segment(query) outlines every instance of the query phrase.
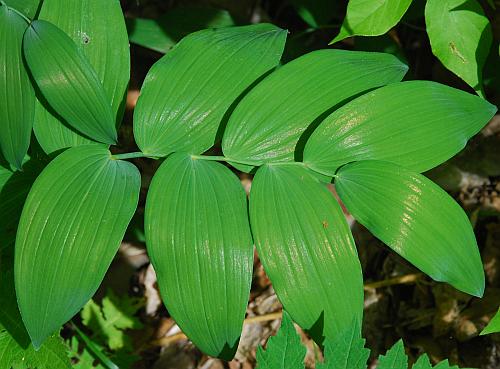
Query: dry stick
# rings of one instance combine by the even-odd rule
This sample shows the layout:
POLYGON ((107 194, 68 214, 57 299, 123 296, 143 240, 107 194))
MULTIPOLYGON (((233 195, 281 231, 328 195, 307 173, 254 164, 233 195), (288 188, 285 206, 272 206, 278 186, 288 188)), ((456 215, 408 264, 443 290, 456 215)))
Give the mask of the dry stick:
MULTIPOLYGON (((364 285, 364 290, 370 290, 394 285, 403 284, 415 283, 418 279, 422 277, 422 273, 417 273, 413 274, 409 274, 381 281, 370 283, 364 285)), ((250 317, 244 320, 244 324, 251 324, 276 320, 281 318, 283 312, 281 311, 271 313, 257 316, 250 317)), ((160 346, 166 346, 174 342, 181 340, 187 339, 187 337, 184 333, 180 332, 170 336, 164 337, 153 341, 151 345, 160 346)))

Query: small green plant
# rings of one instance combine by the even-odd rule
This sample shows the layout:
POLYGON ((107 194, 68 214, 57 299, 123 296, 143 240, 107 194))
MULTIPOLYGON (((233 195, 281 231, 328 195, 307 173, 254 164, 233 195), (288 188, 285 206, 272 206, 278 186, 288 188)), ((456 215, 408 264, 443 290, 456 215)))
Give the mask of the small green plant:
MULTIPOLYGON (((237 347, 251 284, 254 243, 281 302, 295 321, 319 340, 339 335, 354 323, 360 326, 363 310, 363 280, 354 242, 341 208, 326 186, 333 181, 342 201, 357 220, 395 251, 436 280, 446 282, 471 295, 482 296, 485 282, 481 260, 468 217, 450 196, 421 174, 455 155, 493 116, 497 109, 482 98, 431 81, 401 81, 409 68, 390 54, 331 50, 318 50, 279 66, 287 32, 270 24, 203 30, 186 36, 149 70, 134 115, 134 136, 140 152, 112 154, 108 146, 117 144, 117 126, 121 122, 130 66, 126 28, 118 1, 89 2, 83 11, 80 0, 44 0, 33 21, 3 2, 0 8, 0 69, 8 72, 0 74, 0 148, 6 162, 0 169, 2 253, 12 253, 13 281, 5 296, 16 302, 33 346, 41 351, 58 329, 82 309, 99 287, 137 207, 141 182, 139 170, 127 160, 140 157, 163 161, 151 182, 146 201, 145 226, 147 250, 156 272, 163 302, 180 327, 202 351, 230 360, 237 347), (229 167, 255 174, 248 204, 242 185, 229 167), (211 155, 215 143, 220 141, 223 155, 211 155), (29 148, 32 128, 37 142, 29 148)), ((4 314, 21 324, 16 308, 4 314)), ((113 338, 120 326, 113 325, 113 338)))

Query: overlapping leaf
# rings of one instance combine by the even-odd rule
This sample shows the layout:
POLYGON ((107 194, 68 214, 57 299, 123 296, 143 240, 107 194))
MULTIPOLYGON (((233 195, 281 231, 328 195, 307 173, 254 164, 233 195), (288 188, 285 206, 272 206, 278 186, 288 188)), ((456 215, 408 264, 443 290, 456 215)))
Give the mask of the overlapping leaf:
POLYGON ((354 161, 371 159, 389 161, 419 172, 427 171, 450 158, 464 148, 468 139, 477 133, 490 120, 497 110, 495 106, 476 96, 434 82, 422 81, 411 81, 392 84, 366 94, 350 102, 327 117, 314 132, 306 144, 303 160, 310 166, 325 172, 334 173, 337 168, 344 164, 354 161))
POLYGON ((23 35, 28 25, 22 17, 5 5, 0 5, 0 38, 1 42, 0 53, 0 100, 2 104, 0 111, 0 150, 5 158, 13 167, 20 169, 29 146, 34 115, 35 93, 30 81, 22 56, 22 45, 23 35))
POLYGON ((342 167, 338 172, 335 183, 338 194, 348 209, 358 221, 369 229, 373 234, 406 259, 436 280, 447 282, 462 291, 475 296, 483 296, 485 281, 483 267, 472 227, 466 215, 459 205, 443 190, 422 175, 416 174, 392 163, 376 161, 361 161, 342 167))
POLYGON ((359 326, 354 325, 342 333, 333 337, 329 337, 325 343, 325 349, 324 353, 325 361, 324 363, 317 363, 316 368, 319 369, 366 369, 368 359, 371 351, 363 346, 365 346, 365 341, 361 336, 361 330, 359 326))
POLYGON ((475 0, 430 0, 426 2, 425 13, 426 28, 434 55, 442 62, 444 66, 460 77, 475 90, 480 91, 482 87, 482 69, 489 52, 492 41, 492 33, 490 25, 479 3, 475 0))
POLYGON ((260 258, 278 296, 284 307, 295 321, 305 329, 310 329, 317 340, 321 340, 321 336, 331 336, 344 331, 355 321, 361 322, 363 303, 363 287, 361 269, 353 239, 345 218, 339 205, 327 188, 302 166, 291 164, 265 165, 258 170, 254 179, 250 196, 250 216, 253 235, 260 258))
POLYGON ((287 32, 269 24, 257 24, 243 27, 231 27, 196 32, 186 37, 177 44, 175 48, 153 66, 145 80, 134 114, 134 134, 139 147, 145 153, 164 156, 174 151, 184 151, 192 153, 202 153, 213 145, 217 131, 226 112, 237 97, 260 76, 277 65, 282 53, 287 32))
POLYGON ((228 359, 232 358, 238 343, 249 295, 252 270, 253 250, 247 212, 246 195, 239 181, 228 169, 219 163, 194 159, 184 153, 176 153, 166 159, 154 177, 148 194, 145 217, 145 226, 148 252, 156 272, 162 298, 169 312, 189 338, 206 353, 228 359))
POLYGON ((33 19, 39 7, 41 0, 5 0, 5 3, 9 6, 19 11, 25 15, 29 18, 33 19))
MULTIPOLYGON (((123 113, 124 101, 130 73, 130 55, 126 28, 120 4, 118 0, 103 1, 99 0, 44 0, 40 12, 39 19, 50 21, 66 33, 75 43, 77 47, 90 62, 103 86, 105 94, 110 102, 117 125, 121 122, 123 113)), ((73 129, 70 125, 51 108, 47 102, 42 99, 36 105, 35 113, 34 132, 45 152, 50 153, 64 148, 91 143, 90 139, 77 130, 73 129)))
POLYGON ((355 52, 340 50, 320 50, 305 55, 285 65, 267 77, 248 93, 237 106, 230 118, 223 139, 223 149, 225 156, 236 161, 253 161, 257 165, 267 162, 293 161, 297 144, 302 135, 313 121, 330 109, 362 92, 393 82, 400 81, 408 68, 392 55, 377 53, 355 52))
POLYGON ((496 333, 500 332, 500 308, 499 311, 492 319, 486 327, 481 333, 481 335, 496 333))
POLYGON ((20 220, 16 242, 15 267, 15 282, 18 302, 23 320, 35 347, 39 347, 47 337, 73 316, 91 297, 101 282, 116 252, 137 205, 140 180, 139 172, 132 164, 112 159, 108 150, 100 145, 89 145, 70 149, 59 156, 49 164, 35 182, 26 201, 20 220))

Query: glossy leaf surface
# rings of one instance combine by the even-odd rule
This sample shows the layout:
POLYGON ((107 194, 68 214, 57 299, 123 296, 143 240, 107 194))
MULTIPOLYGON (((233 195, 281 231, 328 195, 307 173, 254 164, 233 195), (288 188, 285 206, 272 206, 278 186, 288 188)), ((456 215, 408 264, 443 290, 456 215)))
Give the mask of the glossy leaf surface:
POLYGON ((492 32, 489 22, 484 13, 480 4, 475 0, 428 0, 425 9, 426 28, 430 41, 433 54, 441 61, 443 65, 461 78, 475 90, 480 90, 482 83, 482 69, 489 52, 492 41, 492 32))
POLYGON ((355 219, 369 229, 371 233, 381 240, 403 257, 437 281, 447 282, 462 291, 475 296, 483 296, 485 281, 483 267, 471 223, 463 210, 445 191, 423 176, 391 163, 376 161, 361 161, 343 166, 337 174, 335 184, 338 194, 355 219))
POLYGON ((15 270, 15 282, 18 302, 23 320, 35 347, 39 347, 47 337, 78 312, 96 291, 119 246, 128 224, 137 206, 140 183, 139 171, 130 163, 112 159, 108 150, 102 145, 88 145, 70 149, 61 154, 48 165, 34 183, 23 209, 16 239, 15 270))
POLYGON ((149 72, 144 83, 134 114, 134 134, 139 147, 145 153, 164 156, 174 151, 184 151, 192 153, 202 153, 213 145, 217 131, 226 112, 237 97, 250 85, 263 74, 277 65, 282 53, 287 32, 267 23, 241 27, 231 27, 197 32, 186 37, 177 44, 175 48, 156 63, 149 72))
MULTIPOLYGON (((39 19, 50 21, 61 29, 71 38, 93 67, 104 89, 106 95, 111 105, 117 126, 121 122, 123 113, 124 103, 130 72, 130 57, 128 39, 123 15, 119 1, 115 0, 104 1, 100 0, 44 0, 40 12, 39 19)), ((34 128, 35 135, 46 153, 50 153, 65 148, 91 143, 90 139, 70 126, 47 103, 43 101, 36 104, 34 128)))
POLYGON ((1 103, 0 114, 0 150, 7 161, 15 168, 21 169, 22 163, 29 147, 34 114, 35 93, 31 84, 22 56, 22 45, 23 35, 28 25, 26 21, 7 6, 0 4, 0 38, 1 42, 0 53, 0 99, 1 103))
POLYGON ((345 218, 339 205, 329 190, 301 165, 266 165, 259 168, 254 179, 250 196, 250 216, 253 235, 260 258, 278 296, 284 307, 295 321, 305 329, 310 329, 316 340, 324 336, 333 336, 343 331, 352 325, 353 321, 361 322, 363 307, 363 285, 361 269, 353 239, 345 218))
POLYGON ((45 99, 72 127, 98 141, 111 144, 115 143, 117 136, 114 119, 109 100, 95 71, 83 54, 72 40, 60 29, 49 22, 38 20, 33 22, 26 32, 24 38, 24 54, 30 70, 45 99))
POLYGON ((176 153, 166 159, 154 177, 148 195, 145 214, 145 227, 148 252, 157 275, 161 295, 168 310, 183 331, 201 350, 210 355, 231 359, 237 347, 249 296, 253 261, 253 249, 247 213, 246 195, 237 177, 227 168, 216 162, 192 159, 188 154, 176 153))
POLYGON ((129 31, 129 40, 133 43, 162 53, 166 53, 182 38, 193 32, 203 29, 211 29, 234 25, 234 22, 231 16, 226 10, 203 7, 182 7, 170 11, 157 19, 136 18, 127 20, 127 27, 129 31))
POLYGON ((321 50, 312 52, 290 62, 269 75, 247 94, 237 106, 230 118, 223 139, 223 150, 226 157, 240 161, 254 161, 257 165, 267 162, 293 161, 294 152, 301 136, 316 118, 330 109, 362 92, 393 82, 400 81, 408 68, 392 55, 377 53, 355 52, 340 50, 321 50))
POLYGON ((481 335, 496 333, 500 332, 500 308, 499 310, 486 327, 481 333, 481 335))
POLYGON ((33 19, 39 7, 41 0, 5 0, 5 3, 9 6, 19 11, 25 15, 29 18, 33 19))
POLYGON ((376 36, 384 34, 397 24, 411 4, 412 0, 349 0, 346 16, 344 20, 339 33, 332 42, 333 43, 340 41, 348 37, 356 35, 367 36, 376 36))
POLYGON ((333 173, 340 165, 359 160, 382 160, 392 162, 418 172, 424 172, 447 160, 464 148, 468 139, 480 131, 494 115, 497 110, 495 106, 474 95, 433 82, 425 81, 410 81, 389 85, 368 93, 348 103, 327 117, 314 132, 306 144, 304 152, 304 163, 322 171, 333 173))

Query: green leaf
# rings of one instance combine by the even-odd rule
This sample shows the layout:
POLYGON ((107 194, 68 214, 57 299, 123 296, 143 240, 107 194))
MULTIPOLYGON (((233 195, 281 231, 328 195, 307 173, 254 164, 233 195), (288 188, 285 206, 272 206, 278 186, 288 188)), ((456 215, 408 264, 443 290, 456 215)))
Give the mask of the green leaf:
POLYGON ((482 69, 489 52, 492 41, 492 33, 490 25, 479 3, 475 0, 428 0, 425 9, 425 20, 433 54, 441 61, 443 65, 465 81, 469 85, 477 91, 482 89, 482 69))
MULTIPOLYGON (((39 18, 50 22, 57 26, 67 34, 75 43, 94 69, 110 102, 117 126, 121 123, 130 71, 130 57, 129 46, 126 28, 119 0, 44 0, 40 13, 39 18)), ((73 128, 49 106, 47 102, 42 100, 36 104, 35 115, 34 132, 40 144, 48 154, 65 148, 91 143, 91 140, 73 128)))
POLYGON ((205 151, 213 145, 221 121, 235 99, 260 76, 277 65, 284 47, 287 32, 269 24, 258 24, 250 26, 224 28, 196 32, 184 38, 166 55, 153 66, 146 77, 134 114, 134 134, 138 145, 144 153, 165 156, 174 151, 184 151, 197 154, 205 151))
POLYGON ((483 267, 472 227, 466 214, 456 202, 441 188, 423 176, 391 163, 375 161, 362 161, 348 164, 340 169, 335 180, 335 186, 340 197, 355 219, 365 226, 377 237, 399 254, 434 279, 449 283, 459 290, 479 297, 483 295, 485 282, 483 267))
POLYGON ((349 0, 346 17, 344 20, 339 33, 331 43, 340 41, 348 37, 357 35, 364 36, 378 36, 384 34, 397 24, 411 4, 411 0, 349 0))
POLYGON ((257 369, 304 369, 304 360, 307 349, 302 345, 300 337, 296 331, 293 323, 286 311, 283 311, 282 323, 278 332, 275 337, 270 337, 268 341, 266 351, 259 345, 256 355, 257 365, 257 369))
POLYGON ((35 16, 40 4, 41 0, 5 0, 5 3, 9 6, 19 11, 25 15, 29 18, 33 19, 35 16))
POLYGON ((110 349, 115 350, 125 348, 123 347, 131 348, 130 339, 123 330, 128 329, 138 329, 142 328, 142 323, 134 315, 140 309, 141 305, 137 299, 132 299, 125 295, 119 299, 110 289, 102 302, 102 308, 91 299, 84 307, 81 314, 82 318, 82 323, 88 327, 94 332, 96 336, 102 339, 110 349))
POLYGON ((323 25, 327 25, 332 19, 336 12, 340 11, 340 6, 336 1, 326 0, 316 0, 312 1, 308 0, 292 0, 290 1, 302 19, 311 27, 316 28, 323 25))
POLYGON ((2 44, 0 51, 0 94, 2 105, 0 113, 0 148, 3 155, 10 164, 17 169, 21 169, 22 163, 29 147, 34 114, 35 94, 23 61, 22 52, 22 45, 23 35, 28 25, 22 17, 5 5, 0 5, 0 37, 2 44))
POLYGON ((423 356, 422 354, 413 366, 412 369, 432 369, 432 366, 428 356, 425 353, 423 356))
MULTIPOLYGON (((305 55, 288 63, 268 76, 247 94, 237 106, 229 120, 222 144, 225 156, 236 161, 253 161, 257 165, 269 162, 293 161, 296 148, 300 151, 301 144, 299 140, 309 126, 320 116, 331 109, 360 93, 402 79, 408 68, 392 55, 377 53, 355 52, 340 50, 319 50, 305 55)), ((307 138, 309 132, 302 138, 307 138)))
POLYGON ((492 333, 496 333, 500 332, 500 308, 499 311, 492 319, 486 327, 481 333, 481 335, 491 334, 492 333))
POLYGON ((370 350, 364 347, 366 341, 361 337, 360 326, 353 325, 342 334, 332 337, 327 338, 325 344, 325 349, 324 353, 325 359, 325 363, 317 363, 316 368, 319 369, 366 369, 367 362, 370 354, 370 350))
POLYGON ((278 296, 284 307, 291 316, 302 328, 310 330, 315 340, 320 341, 322 336, 333 336, 342 332, 356 322, 361 323, 363 308, 363 285, 361 269, 355 245, 344 215, 338 203, 324 184, 320 182, 307 170, 298 164, 282 164, 261 166, 255 175, 250 196, 250 216, 253 235, 260 258, 278 296))
POLYGON ((162 53, 166 53, 182 38, 193 32, 208 28, 214 29, 234 25, 234 22, 230 14, 225 10, 206 7, 179 7, 168 12, 157 19, 146 19, 142 18, 128 19, 127 24, 130 42, 162 53))
POLYGON ((43 95, 51 106, 73 127, 92 138, 100 142, 112 144, 116 142, 117 136, 113 114, 111 109, 110 100, 107 96, 97 74, 83 54, 77 47, 73 40, 60 29, 47 21, 37 20, 32 23, 25 33, 23 46, 25 57, 32 75, 43 95))
POLYGON ((35 347, 39 347, 45 339, 78 312, 96 291, 119 246, 128 224, 137 206, 140 183, 139 171, 130 163, 113 159, 106 147, 99 145, 88 145, 70 149, 61 154, 48 165, 34 183, 23 209, 17 235, 15 261, 15 282, 18 302, 22 317, 35 347))
POLYGON ((327 117, 314 132, 306 144, 304 155, 304 162, 313 168, 325 172, 334 173, 337 168, 349 162, 361 160, 382 160, 392 162, 418 172, 424 172, 447 160, 464 148, 468 139, 475 135, 494 115, 497 110, 495 106, 474 95, 430 81, 410 81, 389 85, 368 93, 348 103, 327 117))
POLYGON ((450 365, 448 361, 449 360, 446 360, 442 361, 433 368, 436 369, 459 369, 459 367, 455 365, 450 365))
POLYGON ((74 369, 106 369, 106 367, 99 363, 94 366, 95 358, 87 347, 79 348, 79 343, 76 337, 72 337, 69 343, 70 351, 70 356, 71 360, 75 362, 72 367, 74 369))
POLYGON ((148 253, 157 275, 161 295, 168 310, 183 331, 201 350, 210 355, 231 359, 237 347, 250 290, 253 260, 252 239, 248 222, 246 196, 239 180, 228 168, 219 163, 197 159, 183 153, 176 153, 166 159, 153 178, 147 198, 145 214, 145 225, 148 253))
POLYGON ((388 350, 385 356, 380 356, 378 365, 377 369, 408 369, 408 358, 407 358, 402 340, 400 340, 389 350, 388 350))

